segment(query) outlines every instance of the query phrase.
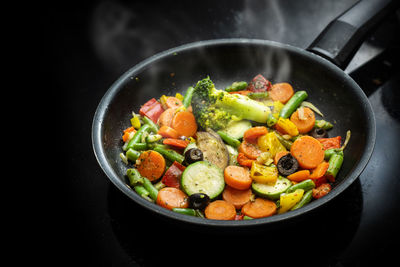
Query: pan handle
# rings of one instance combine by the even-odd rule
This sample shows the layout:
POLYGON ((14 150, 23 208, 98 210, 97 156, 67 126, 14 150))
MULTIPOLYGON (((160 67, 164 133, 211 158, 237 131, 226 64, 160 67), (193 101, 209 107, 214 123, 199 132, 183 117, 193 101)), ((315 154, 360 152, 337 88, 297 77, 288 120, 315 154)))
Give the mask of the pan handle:
POLYGON ((400 1, 392 0, 361 0, 331 22, 317 38, 313 42, 307 49, 308 50, 329 60, 344 70, 370 31, 374 29, 386 16, 392 12, 394 13, 400 1))

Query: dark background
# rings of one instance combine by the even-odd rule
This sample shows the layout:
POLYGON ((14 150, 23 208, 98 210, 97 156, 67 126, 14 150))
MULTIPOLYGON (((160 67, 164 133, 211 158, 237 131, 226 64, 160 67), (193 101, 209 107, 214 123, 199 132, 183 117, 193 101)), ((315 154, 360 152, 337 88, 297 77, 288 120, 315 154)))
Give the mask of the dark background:
MULTIPOLYGON (((396 259, 393 248, 398 247, 400 190, 399 151, 400 146, 399 69, 399 13, 388 16, 383 24, 370 35, 346 70, 365 91, 373 107, 377 123, 377 139, 373 156, 361 177, 339 197, 307 218, 283 224, 277 229, 267 229, 260 233, 219 235, 175 226, 153 215, 134 203, 112 185, 97 163, 91 144, 91 127, 93 115, 102 96, 117 78, 140 61, 158 52, 186 43, 208 39, 240 37, 272 40, 306 48, 329 22, 356 2, 348 0, 324 1, 307 0, 289 1, 149 1, 101 1, 52 3, 40 8, 41 31, 39 53, 39 69, 41 77, 47 77, 48 96, 54 98, 57 117, 54 130, 62 141, 62 146, 56 145, 57 175, 51 178, 52 193, 40 196, 44 206, 50 204, 41 223, 46 234, 45 247, 34 257, 40 262, 48 261, 52 265, 98 266, 224 265, 279 264, 284 265, 291 264, 313 266, 382 266, 396 259)), ((40 232, 36 237, 38 241, 45 236, 40 232)))

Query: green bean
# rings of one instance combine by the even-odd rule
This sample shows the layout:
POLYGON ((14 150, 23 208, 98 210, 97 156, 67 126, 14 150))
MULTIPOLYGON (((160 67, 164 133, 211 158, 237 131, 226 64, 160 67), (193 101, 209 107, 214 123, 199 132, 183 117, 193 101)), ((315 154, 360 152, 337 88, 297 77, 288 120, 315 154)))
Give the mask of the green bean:
POLYGON ((145 116, 142 117, 144 123, 150 126, 149 130, 154 133, 157 133, 159 129, 159 127, 149 118, 145 116))
POLYGON ((218 134, 227 144, 232 146, 236 148, 239 147, 239 146, 241 143, 239 140, 231 136, 225 132, 223 131, 217 131, 218 134))
POLYGON ((285 119, 290 117, 290 116, 300 105, 308 96, 307 92, 305 91, 297 91, 289 100, 280 111, 280 117, 285 118, 285 119))
POLYGON ((269 94, 267 93, 269 92, 264 91, 266 92, 252 92, 246 95, 250 98, 253 99, 267 99, 269 94))
POLYGON ((147 132, 150 128, 151 127, 147 124, 143 124, 139 129, 134 135, 131 140, 130 140, 125 148, 125 152, 126 151, 131 148, 133 148, 133 145, 140 142, 142 136, 144 132, 147 132))
POLYGON ((290 141, 285 139, 276 131, 275 132, 274 130, 275 134, 280 142, 286 149, 290 150, 291 146, 292 146, 293 142, 290 141))
POLYGON ((268 114, 267 120, 266 122, 268 127, 273 127, 271 126, 275 125, 278 120, 275 116, 273 116, 272 112, 268 114))
POLYGON ((151 134, 147 136, 146 137, 146 143, 151 143, 156 142, 162 139, 162 136, 159 134, 151 134))
POLYGON ((279 209, 280 207, 280 200, 277 200, 276 203, 276 208, 279 209))
POLYGON ((126 151, 126 155, 127 159, 133 162, 134 162, 139 158, 140 154, 141 153, 131 148, 130 148, 126 151))
POLYGON ((137 150, 146 150, 147 148, 147 143, 136 143, 132 145, 132 149, 137 150))
POLYGON ((195 216, 197 215, 195 210, 190 208, 173 208, 172 211, 182 214, 191 216, 195 216))
POLYGON ((300 208, 309 203, 312 199, 312 190, 307 190, 309 191, 305 192, 302 198, 291 210, 295 210, 300 208))
POLYGON ((302 190, 307 191, 311 189, 315 188, 315 183, 310 179, 308 179, 293 185, 287 189, 287 193, 291 193, 298 189, 304 189, 302 190))
POLYGON ((158 145, 158 144, 154 146, 153 150, 158 152, 164 156, 164 157, 173 162, 174 161, 181 163, 184 161, 184 156, 173 150, 169 149, 168 149, 163 145, 158 145))
POLYGON ((143 180, 144 181, 143 184, 144 187, 149 193, 150 198, 156 201, 158 195, 158 191, 154 186, 150 180, 148 178, 144 177, 143 180))
POLYGON ((161 189, 167 186, 161 181, 163 180, 161 180, 155 184, 154 183, 154 187, 158 190, 162 190, 161 189))
POLYGON ((198 217, 205 218, 205 217, 202 211, 198 209, 195 209, 196 215, 198 217))
POLYGON ((194 87, 190 86, 187 90, 185 94, 184 98, 182 102, 184 107, 187 108, 191 105, 191 101, 194 91, 194 87))
POLYGON ((300 138, 301 137, 305 135, 300 134, 299 135, 291 137, 290 141, 291 140, 293 142, 300 138))
POLYGON ((325 160, 329 160, 330 159, 332 155, 337 154, 339 154, 343 156, 343 152, 342 149, 330 148, 332 149, 329 149, 325 150, 324 154, 324 158, 325 160))
POLYGON ((139 184, 143 184, 144 180, 142 176, 140 174, 138 170, 134 168, 131 168, 126 171, 127 178, 128 176, 130 186, 134 186, 139 184))
POLYGON ((332 155, 329 160, 329 166, 326 172, 326 174, 328 178, 332 178, 334 179, 339 171, 342 165, 344 158, 343 154, 337 153, 336 153, 332 155))
POLYGON ((152 201, 151 197, 150 199, 149 196, 149 192, 145 189, 143 185, 137 185, 133 187, 135 188, 133 189, 137 192, 136 193, 142 197, 147 199, 148 200, 152 201))
POLYGON ((329 130, 329 129, 333 128, 333 124, 330 123, 330 122, 323 120, 315 120, 315 123, 314 127, 316 128, 320 128, 325 130, 329 130))
POLYGON ((119 155, 123 162, 127 165, 129 164, 128 160, 126 156, 122 151, 119 155))
POLYGON ((255 219, 246 215, 243 217, 243 220, 250 220, 255 219))
POLYGON ((248 85, 247 82, 243 81, 239 81, 241 82, 233 82, 232 85, 225 88, 225 91, 230 92, 232 92, 244 90, 246 89, 248 85))

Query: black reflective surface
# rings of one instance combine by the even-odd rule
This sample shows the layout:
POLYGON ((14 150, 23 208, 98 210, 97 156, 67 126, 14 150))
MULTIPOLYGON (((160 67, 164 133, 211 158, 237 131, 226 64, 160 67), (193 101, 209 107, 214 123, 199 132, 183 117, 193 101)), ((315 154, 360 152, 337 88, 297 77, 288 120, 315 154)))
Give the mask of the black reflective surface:
POLYGON ((165 1, 161 3, 150 1, 99 1, 76 4, 68 3, 47 6, 41 20, 47 36, 43 47, 47 55, 43 70, 51 77, 50 84, 59 102, 62 125, 57 125, 64 135, 66 152, 62 158, 64 164, 62 177, 51 184, 59 189, 53 200, 58 206, 52 209, 49 231, 51 237, 47 254, 53 263, 95 266, 159 266, 163 264, 174 265, 233 265, 261 263, 265 265, 275 263, 283 265, 289 263, 312 266, 384 266, 397 258, 392 249, 398 247, 400 191, 400 111, 399 102, 400 94, 398 53, 399 47, 399 20, 396 16, 389 18, 364 44, 347 69, 367 94, 374 110, 377 126, 377 137, 374 153, 364 172, 345 192, 322 209, 299 221, 287 223, 277 230, 266 229, 263 233, 243 235, 236 234, 222 235, 202 233, 173 225, 153 215, 128 199, 111 184, 98 165, 92 149, 90 132, 93 115, 99 101, 111 84, 127 69, 155 53, 186 43, 206 39, 237 37, 267 39, 286 43, 303 48, 307 47, 330 20, 352 5, 355 1, 301 1, 165 1), (363 64, 373 57, 371 64, 363 64))

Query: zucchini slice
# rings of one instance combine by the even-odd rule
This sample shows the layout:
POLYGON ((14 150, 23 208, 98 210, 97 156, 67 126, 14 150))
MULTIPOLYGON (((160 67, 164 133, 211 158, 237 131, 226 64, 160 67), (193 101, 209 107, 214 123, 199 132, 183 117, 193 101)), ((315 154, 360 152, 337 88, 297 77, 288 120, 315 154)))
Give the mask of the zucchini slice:
POLYGON ((243 138, 244 132, 251 128, 252 126, 251 122, 247 120, 241 120, 239 121, 234 121, 230 122, 228 126, 224 129, 225 132, 231 136, 237 139, 239 139, 243 138))
POLYGON ((213 199, 220 195, 224 189, 225 185, 224 176, 223 171, 217 166, 206 161, 199 161, 188 166, 184 171, 182 175, 181 181, 181 185, 184 192, 189 196, 196 193, 203 193, 208 195, 212 199, 213 199))
POLYGON ((260 195, 258 196, 269 198, 267 199, 275 200, 279 199, 281 194, 287 191, 287 190, 292 184, 290 180, 281 176, 279 176, 275 184, 265 184, 253 182, 252 184, 252 188, 255 194, 260 195))

